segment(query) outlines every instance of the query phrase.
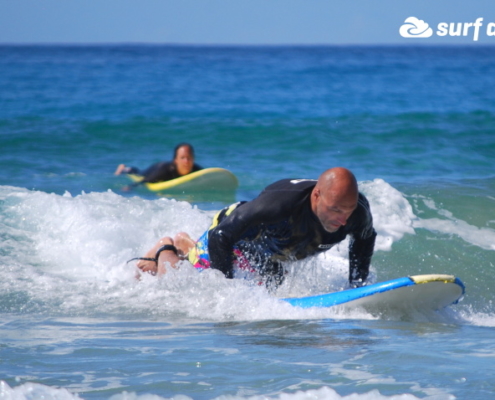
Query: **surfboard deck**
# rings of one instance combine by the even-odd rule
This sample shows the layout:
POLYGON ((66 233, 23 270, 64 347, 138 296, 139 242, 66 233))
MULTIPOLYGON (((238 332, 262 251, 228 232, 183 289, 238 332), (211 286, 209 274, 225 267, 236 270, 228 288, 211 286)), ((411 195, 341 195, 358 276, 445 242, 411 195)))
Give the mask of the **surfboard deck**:
POLYGON ((305 308, 316 307, 328 307, 339 306, 352 308, 361 307, 367 309, 389 309, 410 307, 421 310, 430 311, 436 311, 458 302, 465 293, 465 286, 459 278, 451 275, 444 275, 432 274, 430 275, 420 275, 405 277, 348 290, 313 296, 294 298, 288 298, 282 299, 294 306, 305 308))
MULTIPOLYGON (((166 191, 171 192, 182 192, 193 191, 197 192, 202 191, 210 191, 214 192, 223 191, 234 191, 238 186, 238 181, 235 175, 227 169, 221 168, 206 168, 172 180, 154 183, 145 183, 144 186, 151 191, 158 192, 166 191)), ((128 177, 135 182, 139 182, 143 179, 141 175, 129 174, 128 177)))

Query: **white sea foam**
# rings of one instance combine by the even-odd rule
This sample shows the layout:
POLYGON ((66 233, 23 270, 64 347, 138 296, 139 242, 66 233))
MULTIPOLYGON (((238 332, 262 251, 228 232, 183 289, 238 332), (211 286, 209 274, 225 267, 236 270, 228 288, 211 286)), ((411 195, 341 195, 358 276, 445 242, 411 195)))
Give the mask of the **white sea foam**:
POLYGON ((67 390, 62 388, 55 388, 35 383, 28 383, 12 388, 4 381, 0 381, 0 398, 7 400, 26 400, 30 399, 63 400, 69 400, 80 399, 80 397, 75 394, 71 393, 67 390))
POLYGON ((381 179, 376 179, 373 181, 364 182, 360 184, 360 189, 368 198, 373 216, 374 227, 378 234, 375 247, 376 250, 390 250, 393 243, 399 240, 406 234, 414 234, 413 221, 417 218, 414 214, 411 206, 403 194, 381 179))
MULTIPOLYGON (((471 307, 468 307, 462 311, 461 316, 463 320, 473 325, 478 326, 491 327, 495 327, 495 315, 492 313, 473 311, 471 307)), ((491 302, 489 302, 487 309, 493 309, 491 302)))
MULTIPOLYGON (((130 258, 142 255, 158 238, 184 230, 197 238, 209 225, 214 211, 203 211, 187 203, 167 199, 147 200, 137 197, 126 198, 111 192, 74 195, 67 193, 63 196, 0 186, 1 207, 0 224, 4 240, 0 261, 5 279, 0 282, 0 288, 5 293, 13 293, 15 301, 9 302, 9 311, 45 313, 52 315, 92 315, 96 313, 124 313, 128 315, 166 315, 173 313, 189 318, 217 321, 298 318, 376 318, 358 310, 351 314, 332 309, 296 309, 278 299, 256 284, 243 280, 225 280, 219 271, 212 270, 199 273, 186 262, 179 270, 172 270, 162 280, 145 274, 139 282, 135 278, 136 271, 132 263, 125 264, 130 258)), ((344 289, 347 285, 348 263, 347 240, 317 257, 300 261, 291 265, 285 282, 276 294, 280 297, 309 295, 344 289)), ((404 195, 382 180, 362 183, 361 188, 370 200, 378 236, 377 250, 389 250, 392 243, 414 232, 413 225, 419 223, 404 195)), ((372 265, 372 279, 376 273, 372 265)))
MULTIPOLYGON (((276 395, 264 395, 244 396, 222 395, 211 399, 214 400, 342 400, 416 400, 419 398, 411 394, 401 394, 389 396, 382 395, 378 390, 374 390, 367 393, 360 394, 356 393, 343 396, 333 389, 328 387, 323 387, 318 389, 303 391, 298 391, 294 393, 283 393, 276 395)), ((5 381, 0 381, 0 398, 7 400, 28 400, 32 399, 59 400, 71 400, 84 399, 84 396, 80 396, 63 388, 57 388, 35 383, 27 383, 11 388, 5 381)), ((163 397, 153 394, 145 394, 139 395, 135 393, 122 392, 122 393, 111 396, 109 400, 194 400, 194 397, 178 394, 171 397, 163 397)), ((428 400, 447 400, 455 398, 444 393, 443 394, 430 396, 422 398, 428 400)))
MULTIPOLYGON (((2 221, 10 224, 3 233, 11 238, 11 249, 2 258, 2 264, 8 267, 6 278, 0 284, 5 293, 26 293, 10 306, 15 310, 62 315, 124 312, 128 314, 163 315, 173 312, 194 318, 213 320, 283 318, 300 314, 301 318, 332 316, 329 310, 316 310, 312 312, 294 311, 292 307, 278 300, 261 287, 243 280, 225 280, 219 271, 211 270, 198 274, 194 268, 185 262, 180 270, 172 270, 162 280, 146 275, 140 281, 136 281, 133 263, 125 264, 130 258, 142 255, 158 238, 184 230, 197 237, 209 226, 213 212, 202 211, 185 202, 163 199, 151 201, 136 197, 125 198, 111 192, 61 196, 16 188, 0 193, 4 201, 2 221)), ((318 280, 316 275, 313 283, 309 280, 310 290, 318 280)))

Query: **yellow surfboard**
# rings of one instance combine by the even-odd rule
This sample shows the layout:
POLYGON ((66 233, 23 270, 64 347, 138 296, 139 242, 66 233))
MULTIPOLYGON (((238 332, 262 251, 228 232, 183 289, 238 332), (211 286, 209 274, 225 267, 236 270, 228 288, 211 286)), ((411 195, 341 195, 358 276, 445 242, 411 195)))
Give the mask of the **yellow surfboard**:
MULTIPOLYGON (((156 192, 201 192, 209 192, 232 191, 238 187, 238 181, 235 175, 227 169, 221 168, 206 168, 172 180, 154 183, 146 183, 143 185, 150 190, 156 192)), ((128 174, 129 178, 135 182, 139 182, 144 178, 140 175, 128 174)))

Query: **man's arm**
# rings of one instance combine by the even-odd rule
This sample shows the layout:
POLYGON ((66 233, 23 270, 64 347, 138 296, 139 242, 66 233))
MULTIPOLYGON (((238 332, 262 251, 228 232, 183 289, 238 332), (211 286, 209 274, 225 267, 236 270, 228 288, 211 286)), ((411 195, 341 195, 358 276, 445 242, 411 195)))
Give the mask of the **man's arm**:
POLYGON ((376 235, 376 231, 372 228, 372 233, 366 239, 353 237, 350 239, 349 250, 349 282, 354 285, 361 286, 366 280, 368 276, 371 259, 373 254, 376 235))
POLYGON ((219 216, 219 224, 209 232, 208 246, 211 264, 212 268, 222 271, 227 278, 233 279, 233 249, 235 245, 245 234, 248 229, 253 229, 263 221, 263 209, 257 206, 257 199, 254 200, 240 205, 229 213, 228 209, 224 210, 225 214, 219 216))
POLYGON ((375 241, 377 234, 373 226, 373 220, 369 203, 365 196, 359 193, 358 207, 355 212, 353 224, 354 228, 351 232, 351 236, 349 246, 349 281, 351 285, 362 286, 368 277, 371 260, 374 250, 375 241))
POLYGON ((211 264, 212 268, 219 270, 224 274, 226 278, 233 279, 233 249, 235 242, 221 229, 216 228, 209 232, 208 246, 211 264))

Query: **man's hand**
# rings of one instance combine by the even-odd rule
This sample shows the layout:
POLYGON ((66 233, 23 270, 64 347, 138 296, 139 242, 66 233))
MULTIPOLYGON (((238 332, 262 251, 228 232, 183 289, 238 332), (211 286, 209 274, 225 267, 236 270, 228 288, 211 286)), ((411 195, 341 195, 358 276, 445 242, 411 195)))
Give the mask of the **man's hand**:
POLYGON ((363 281, 360 279, 358 280, 350 281, 350 288, 353 288, 351 289, 367 286, 368 282, 367 281, 363 281))

